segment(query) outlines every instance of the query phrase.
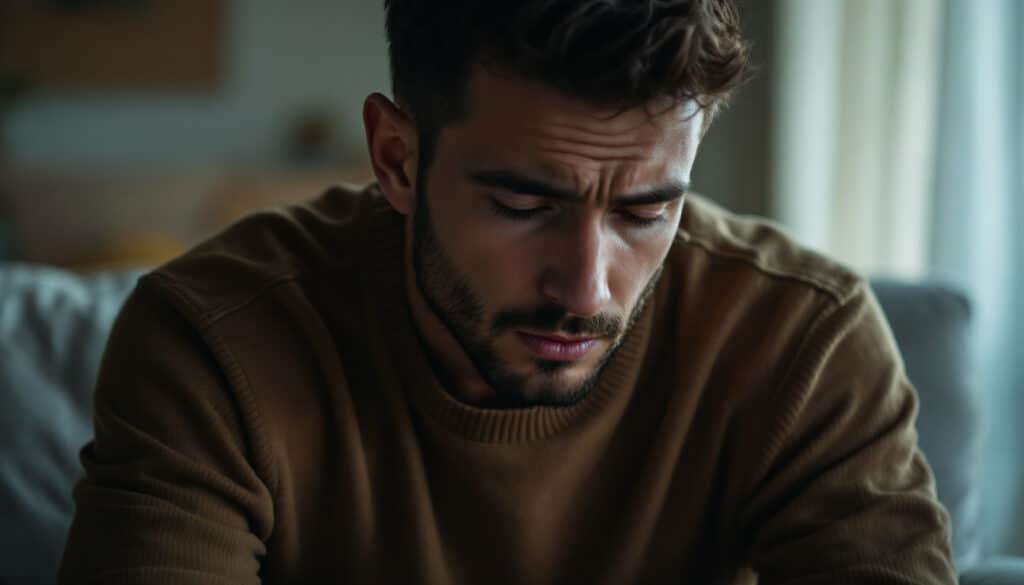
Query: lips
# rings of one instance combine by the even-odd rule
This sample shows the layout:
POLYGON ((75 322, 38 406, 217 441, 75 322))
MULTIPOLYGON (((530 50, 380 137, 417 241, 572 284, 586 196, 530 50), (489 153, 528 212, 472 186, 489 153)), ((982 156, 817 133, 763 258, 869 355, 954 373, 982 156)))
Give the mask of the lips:
POLYGON ((544 335, 519 331, 517 333, 531 354, 536 358, 548 361, 574 361, 581 358, 598 343, 598 338, 568 338, 555 335, 544 335))

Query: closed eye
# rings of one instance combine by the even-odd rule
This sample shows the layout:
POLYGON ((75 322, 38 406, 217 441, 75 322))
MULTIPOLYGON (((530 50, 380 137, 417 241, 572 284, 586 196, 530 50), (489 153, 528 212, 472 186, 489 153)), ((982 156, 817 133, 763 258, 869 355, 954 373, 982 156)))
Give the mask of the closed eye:
POLYGON ((550 207, 542 203, 541 198, 531 197, 521 197, 509 198, 494 196, 489 198, 493 211, 502 216, 514 219, 527 219, 533 217, 542 212, 547 211, 550 207))
POLYGON ((645 227, 653 225, 665 220, 667 217, 666 212, 667 206, 664 204, 650 205, 621 208, 619 212, 622 218, 626 221, 634 225, 645 227))
MULTIPOLYGON (((553 209, 542 198, 527 196, 504 197, 500 196, 492 196, 488 198, 494 212, 500 216, 517 220, 528 220, 553 209)), ((617 213, 622 219, 633 226, 642 227, 652 226, 667 219, 667 204, 656 204, 654 205, 639 205, 620 208, 617 213)))
POLYGON ((509 206, 501 203, 497 200, 491 197, 490 201, 494 212, 501 216, 516 219, 529 219, 546 210, 547 208, 542 206, 522 208, 509 206))

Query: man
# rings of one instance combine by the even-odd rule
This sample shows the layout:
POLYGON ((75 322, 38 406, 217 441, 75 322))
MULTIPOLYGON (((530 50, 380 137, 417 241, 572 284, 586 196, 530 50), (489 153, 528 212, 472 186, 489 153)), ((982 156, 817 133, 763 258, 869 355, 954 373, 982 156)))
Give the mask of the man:
POLYGON ((395 101, 375 93, 366 100, 364 122, 376 184, 358 193, 334 189, 305 205, 253 216, 142 279, 115 325, 96 392, 96 438, 82 452, 87 477, 75 488, 77 511, 60 574, 64 583, 745 583, 953 583, 947 523, 913 430, 916 403, 877 305, 862 279, 792 243, 768 224, 731 215, 696 197, 684 200, 697 147, 717 107, 742 78, 747 53, 730 0, 541 0, 484 2, 386 1, 395 101))

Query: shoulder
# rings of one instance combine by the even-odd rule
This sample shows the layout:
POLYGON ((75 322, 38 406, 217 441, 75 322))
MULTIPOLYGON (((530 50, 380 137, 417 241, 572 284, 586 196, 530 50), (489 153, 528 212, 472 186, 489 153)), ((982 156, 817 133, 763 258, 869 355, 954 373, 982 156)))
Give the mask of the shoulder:
POLYGON ((844 265, 797 242, 779 225, 764 218, 734 214, 699 195, 688 196, 677 239, 677 246, 686 256, 700 255, 708 257, 707 267, 711 269, 726 265, 743 271, 748 278, 774 282, 780 286, 809 289, 824 294, 841 305, 863 290, 864 278, 844 265))
MULTIPOLYGON (((885 367, 899 363, 899 356, 883 315, 867 280, 855 271, 826 256, 802 246, 777 225, 760 218, 738 216, 702 198, 689 199, 675 243, 666 262, 667 284, 661 288, 661 304, 680 348, 686 349, 688 361, 706 364, 743 364, 742 369, 725 368, 737 400, 782 400, 781 394, 803 392, 792 382, 828 362, 838 360, 850 367, 885 367)), ((726 382, 709 380, 720 385, 726 382)))
POLYGON ((763 218, 737 215, 699 196, 688 197, 674 245, 666 261, 668 303, 672 303, 670 310, 682 320, 680 327, 702 327, 725 341, 757 332, 763 339, 759 350, 779 360, 810 331, 815 321, 838 309, 871 302, 871 291, 865 278, 852 269, 799 243, 780 226, 763 218))
MULTIPOLYGON (((309 413, 320 411, 317 381, 327 367, 336 368, 326 374, 340 381, 345 375, 327 359, 315 364, 317 357, 336 355, 335 328, 350 327, 361 311, 330 312, 334 304, 351 307, 362 289, 354 280, 360 278, 361 254, 368 254, 369 231, 397 223, 373 188, 361 190, 334 188, 304 203, 250 215, 176 259, 142 277, 121 310, 107 349, 104 387, 97 391, 105 403, 128 404, 134 413, 139 399, 155 404, 148 413, 154 418, 169 404, 182 406, 190 417, 196 408, 233 413, 237 444, 251 445, 260 471, 276 487, 277 473, 273 466, 274 441, 295 416, 309 424, 309 413), (148 383, 145 393, 135 390, 148 383)), ((385 239, 395 234, 389 232, 374 239, 385 239)), ((190 420, 204 420, 199 414, 190 420)))
POLYGON ((143 277, 140 286, 154 288, 169 296, 176 306, 199 321, 198 325, 208 324, 264 295, 279 285, 308 277, 344 271, 358 260, 358 252, 374 215, 386 213, 386 205, 373 185, 363 188, 335 186, 304 203, 257 212, 242 219, 180 256, 143 277))
MULTIPOLYGON (((817 445, 825 428, 836 454, 866 440, 865 433, 876 432, 880 437, 886 424, 903 434, 909 428, 916 402, 888 323, 867 280, 851 268, 799 244, 771 221, 735 215, 698 196, 689 201, 671 257, 673 280, 669 301, 674 300, 675 331, 686 354, 676 358, 701 374, 700 382, 723 404, 725 425, 736 430, 733 459, 744 462, 741 482, 751 491, 772 473, 773 466, 796 460, 798 451, 817 445)), ((911 445, 901 433, 900 446, 911 445)), ((822 461, 831 454, 814 453, 822 461)))

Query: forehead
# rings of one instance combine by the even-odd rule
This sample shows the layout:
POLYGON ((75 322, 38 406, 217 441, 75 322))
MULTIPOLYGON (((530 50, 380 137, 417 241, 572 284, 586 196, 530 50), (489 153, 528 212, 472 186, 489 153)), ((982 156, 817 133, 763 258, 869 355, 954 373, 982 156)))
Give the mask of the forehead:
POLYGON ((466 165, 478 167, 501 165, 555 179, 562 183, 604 181, 613 176, 632 184, 671 178, 687 182, 700 137, 703 114, 693 101, 676 104, 653 104, 624 110, 599 106, 565 94, 545 85, 515 77, 478 71, 471 78, 467 94, 467 111, 463 119, 445 129, 445 140, 466 165))

